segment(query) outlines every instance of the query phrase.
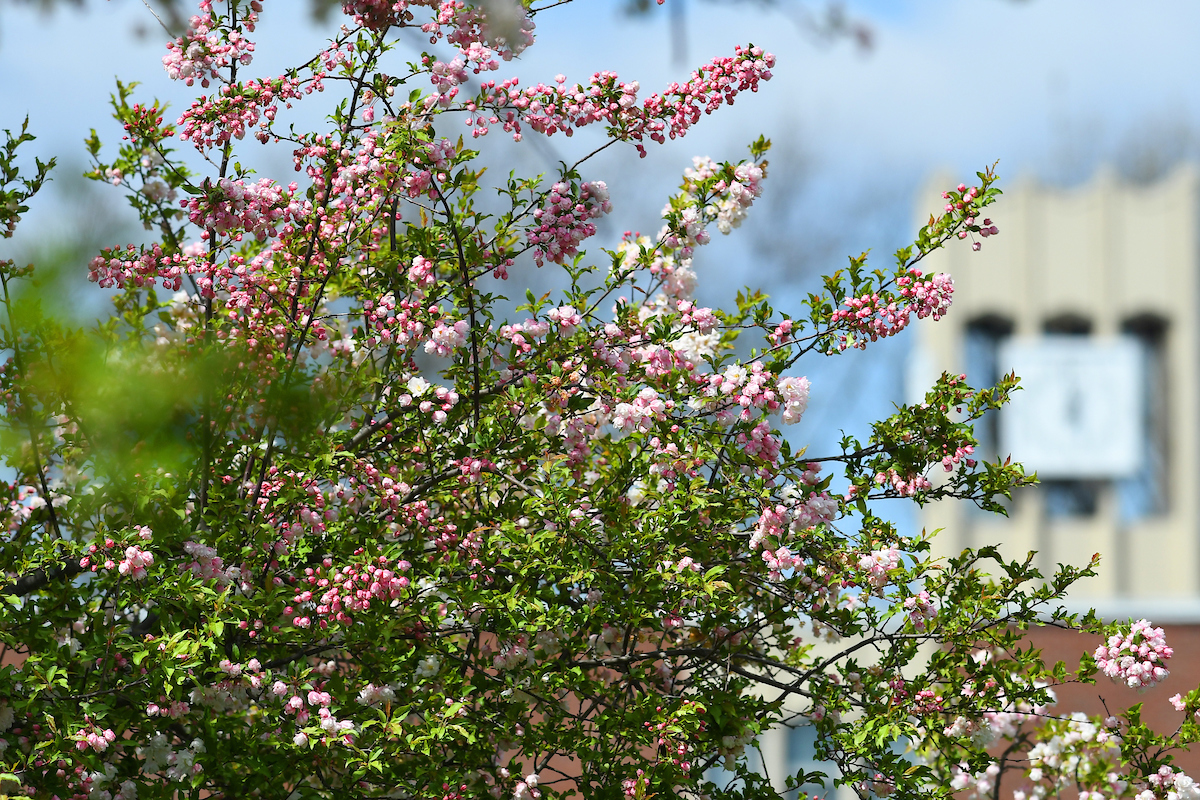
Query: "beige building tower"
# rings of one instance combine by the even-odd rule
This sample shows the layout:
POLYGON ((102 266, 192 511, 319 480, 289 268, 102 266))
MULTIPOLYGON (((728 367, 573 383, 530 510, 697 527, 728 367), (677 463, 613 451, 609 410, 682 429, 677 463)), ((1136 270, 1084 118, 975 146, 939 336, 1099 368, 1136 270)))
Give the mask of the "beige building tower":
MULTIPOLYGON (((989 385, 1014 368, 1026 387, 1006 409, 986 420, 977 429, 985 458, 1009 454, 1040 474, 1041 486, 1020 491, 1009 506, 1009 518, 985 513, 962 502, 943 502, 924 509, 922 525, 943 530, 934 543, 941 554, 997 543, 1006 558, 1023 558, 1030 549, 1038 551, 1037 566, 1048 576, 1057 562, 1084 566, 1095 552, 1102 554, 1098 578, 1078 583, 1071 600, 1111 618, 1148 617, 1158 623, 1200 622, 1200 318, 1200 173, 1184 166, 1154 185, 1128 185, 1104 170, 1084 187, 1054 190, 1029 180, 1014 182, 989 212, 1002 232, 977 251, 954 245, 929 257, 927 270, 949 272, 955 279, 954 309, 940 322, 921 321, 910 371, 912 387, 928 386, 942 370, 966 374, 973 386, 989 385)), ((923 191, 920 218, 939 206, 940 190, 923 191)))

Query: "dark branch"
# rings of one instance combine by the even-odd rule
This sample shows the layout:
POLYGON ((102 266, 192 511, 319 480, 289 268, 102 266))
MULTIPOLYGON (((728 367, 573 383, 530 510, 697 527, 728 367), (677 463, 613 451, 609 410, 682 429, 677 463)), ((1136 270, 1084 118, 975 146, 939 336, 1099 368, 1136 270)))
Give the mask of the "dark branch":
POLYGON ((43 588, 52 581, 72 578, 82 572, 83 568, 78 560, 70 559, 62 567, 43 567, 35 569, 19 577, 12 583, 0 589, 3 594, 17 596, 24 596, 43 588))

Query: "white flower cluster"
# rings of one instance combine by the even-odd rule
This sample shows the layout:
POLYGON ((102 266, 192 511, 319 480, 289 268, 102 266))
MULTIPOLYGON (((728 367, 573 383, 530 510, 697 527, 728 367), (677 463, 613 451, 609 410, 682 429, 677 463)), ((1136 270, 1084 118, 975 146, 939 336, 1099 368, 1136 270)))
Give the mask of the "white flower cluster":
POLYGON ((783 378, 777 381, 777 387, 783 397, 783 423, 788 424, 794 424, 800 420, 807 407, 811 385, 807 377, 798 377, 793 376, 783 378))
MULTIPOLYGON (((1200 800, 1200 788, 1192 778, 1181 771, 1176 773, 1170 766, 1163 765, 1155 775, 1150 776, 1149 781, 1153 788, 1144 790, 1138 794, 1136 800, 1154 800, 1165 793, 1166 800, 1200 800)), ((1103 800, 1096 791, 1091 798, 1082 798, 1082 800, 1103 800)))
POLYGON ((360 704, 373 707, 394 701, 396 696, 394 690, 390 685, 376 686, 372 683, 368 683, 360 692, 357 699, 360 704))
POLYGON ((116 766, 110 763, 103 765, 103 770, 84 774, 84 783, 90 787, 88 793, 88 800, 137 800, 137 785, 133 780, 127 779, 121 782, 113 792, 106 787, 115 779, 117 771, 116 766))
POLYGON ((440 661, 436 655, 429 655, 420 662, 415 672, 416 677, 420 679, 432 677, 436 675, 440 670, 440 661))
POLYGON ((531 773, 516 784, 513 794, 513 800, 535 800, 541 796, 540 790, 538 790, 539 777, 538 773, 531 773))
MULTIPOLYGON (((1075 786, 1077 776, 1088 771, 1099 757, 1119 757, 1117 736, 1105 727, 1095 724, 1083 713, 1077 712, 1072 715, 1065 731, 1035 745, 1029 752, 1029 778, 1034 785, 1028 794, 1014 795, 1015 800, 1040 800, 1052 796, 1059 796, 1061 791, 1075 786)), ((1110 791, 1109 796, 1121 796, 1126 785, 1114 773, 1109 775, 1110 791)), ((1079 796, 1084 800, 1092 800, 1091 793, 1084 792, 1079 796)))
POLYGON ((148 777, 163 774, 170 780, 180 782, 187 780, 193 775, 202 771, 201 765, 196 763, 196 756, 205 752, 205 746, 202 740, 198 738, 192 741, 191 746, 177 750, 172 747, 164 733, 156 733, 147 745, 136 747, 136 754, 144 760, 141 772, 148 777))

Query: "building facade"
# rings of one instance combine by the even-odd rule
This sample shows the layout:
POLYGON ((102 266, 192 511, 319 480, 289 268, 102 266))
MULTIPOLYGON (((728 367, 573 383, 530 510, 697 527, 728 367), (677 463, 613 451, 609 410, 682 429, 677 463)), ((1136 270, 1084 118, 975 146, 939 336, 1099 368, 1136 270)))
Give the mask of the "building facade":
MULTIPOLYGON (((1118 389, 1137 392, 1135 407, 1099 408, 1090 430, 1055 462, 1042 457, 1041 486, 1021 491, 1010 505, 1008 518, 982 513, 964 503, 946 502, 927 508, 921 522, 927 529, 943 529, 934 542, 943 554, 995 543, 1009 559, 1037 550, 1036 564, 1048 575, 1058 563, 1081 565, 1100 552, 1099 577, 1078 584, 1071 599, 1112 618, 1147 616, 1163 622, 1200 622, 1200 360, 1200 173, 1184 166, 1159 183, 1142 187, 1122 183, 1105 170, 1084 187, 1062 190, 1023 180, 1008 188, 992 210, 1002 235, 988 239, 979 252, 960 246, 939 251, 928 259, 929 270, 949 272, 955 279, 954 307, 942 322, 919 325, 913 372, 926 379, 941 372, 966 373, 973 385, 989 385, 1016 366, 1024 353, 1075 348, 1094 355, 1099 365, 1082 366, 1075 388, 1029 384, 1028 396, 1015 395, 1014 404, 1025 403, 1024 413, 1067 427, 1071 413, 1108 401, 1118 389), (1135 433, 1138 446, 1121 467, 1095 470, 1117 428, 1135 433), (1116 368, 1112 363, 1120 345, 1139 354, 1137 368, 1116 368)), ((979 425, 983 456, 1011 455, 1039 467, 1036 443, 1020 442, 1017 414, 1005 410, 979 425)), ((925 216, 941 196, 933 190, 924 193, 925 216)))

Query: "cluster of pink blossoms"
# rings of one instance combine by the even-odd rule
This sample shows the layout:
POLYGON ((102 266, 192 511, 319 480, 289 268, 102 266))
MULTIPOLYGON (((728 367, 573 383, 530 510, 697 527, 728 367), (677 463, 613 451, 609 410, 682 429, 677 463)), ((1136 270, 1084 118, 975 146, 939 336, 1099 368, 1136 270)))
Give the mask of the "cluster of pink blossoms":
POLYGON ((874 551, 867 555, 862 556, 859 561, 859 568, 865 571, 868 583, 876 589, 881 588, 887 584, 890 572, 900 567, 901 559, 900 552, 894 547, 874 551))
POLYGON ((908 275, 897 278, 896 282, 902 302, 898 302, 876 292, 846 299, 840 308, 833 312, 830 325, 842 327, 846 332, 839 335, 838 350, 844 350, 850 347, 865 349, 867 343, 894 335, 907 327, 914 312, 918 318, 931 317, 938 321, 951 306, 954 282, 948 274, 939 273, 922 280, 922 272, 913 268, 908 275))
MULTIPOLYGON (((749 433, 739 432, 735 439, 738 446, 744 453, 761 459, 769 464, 773 465, 777 463, 781 450, 781 439, 772 434, 772 426, 765 420, 760 420, 749 433)), ((769 477, 772 471, 763 467, 760 473, 765 477, 769 477)))
MULTIPOLYGON (((368 610, 373 600, 385 603, 400 597, 409 584, 409 579, 399 573, 407 571, 411 566, 408 561, 399 561, 393 570, 387 557, 379 556, 377 565, 369 563, 363 566, 350 565, 332 570, 332 561, 326 557, 322 567, 305 569, 305 578, 300 580, 311 588, 297 590, 292 601, 298 605, 311 606, 320 628, 327 628, 330 619, 348 625, 353 621, 349 613, 368 610)), ((284 614, 293 615, 291 622, 297 627, 308 628, 313 622, 312 616, 304 615, 291 605, 284 609, 284 614)))
POLYGON ((705 307, 699 307, 693 302, 689 300, 676 300, 676 308, 680 314, 679 325, 684 326, 693 325, 699 333, 706 334, 716 329, 719 324, 719 320, 711 308, 705 307))
MULTIPOLYGON (((100 570, 117 570, 119 574, 137 580, 145 579, 147 572, 146 567, 151 566, 155 559, 152 553, 136 545, 130 545, 124 548, 124 554, 119 562, 114 560, 116 555, 109 556, 104 552, 117 548, 116 542, 111 538, 105 538, 102 543, 89 545, 86 555, 80 561, 81 568, 96 572, 100 570)), ((151 528, 141 526, 135 529, 141 541, 149 541, 152 537, 151 528)))
POLYGON ((411 266, 407 272, 408 279, 414 283, 418 288, 423 290, 431 287, 436 281, 436 264, 423 256, 418 255, 413 258, 411 266))
POLYGON ((902 297, 909 301, 911 310, 915 312, 919 319, 930 317, 939 321, 952 304, 953 280, 948 274, 942 273, 933 274, 922 280, 922 272, 917 269, 910 269, 909 275, 898 278, 896 282, 902 297))
POLYGON ((190 563, 183 564, 183 568, 191 572, 202 581, 215 581, 219 587, 229 583, 229 574, 223 563, 223 559, 217 555, 216 550, 206 545, 193 541, 188 541, 183 546, 186 554, 193 559, 190 563))
POLYGON ((904 601, 904 607, 907 611, 910 620, 917 631, 922 632, 926 629, 928 621, 933 619, 937 613, 937 604, 927 591, 923 590, 916 595, 908 598, 904 601))
MULTIPOLYGON (((275 241, 270 248, 247 262, 241 255, 230 256, 226 262, 213 262, 203 242, 193 242, 184 246, 181 251, 168 255, 158 243, 140 250, 132 244, 103 251, 90 261, 88 279, 104 288, 153 285, 159 280, 164 288, 179 292, 184 278, 190 276, 195 280, 201 298, 214 298, 218 289, 232 292, 226 305, 232 311, 254 304, 251 287, 264 282, 264 272, 279 244, 275 241), (240 280, 241 288, 234 288, 240 280)), ((319 323, 313 330, 319 336, 319 323)), ((177 310, 177 314, 186 315, 187 311, 177 310)), ((177 323, 185 318, 180 316, 177 323)))
MULTIPOLYGON (((956 187, 957 197, 949 191, 943 193, 943 198, 949 201, 944 210, 948 214, 958 211, 968 213, 963 222, 970 229, 960 231, 957 235, 960 240, 965 239, 971 234, 970 228, 976 227, 976 218, 973 214, 972 205, 982 199, 979 187, 968 188, 965 184, 960 184, 956 187)), ((999 230, 990 219, 985 219, 978 226, 978 231, 981 237, 986 238, 998 234, 999 230)), ((979 251, 982 245, 979 241, 974 241, 971 248, 975 251, 979 251)))
MULTIPOLYGON (((170 79, 183 80, 189 87, 199 80, 202 87, 209 87, 213 79, 221 79, 220 71, 236 63, 247 65, 251 62, 255 44, 244 38, 238 30, 232 30, 222 39, 212 12, 211 0, 201 0, 200 9, 205 15, 192 16, 186 34, 167 44, 168 54, 161 59, 170 79)), ((259 0, 251 0, 251 11, 240 21, 248 31, 253 32, 256 20, 256 14, 262 7, 259 0)))
POLYGON ((647 431, 653 426, 654 422, 665 419, 667 411, 673 406, 673 401, 661 399, 657 391, 649 387, 645 387, 639 393, 632 403, 619 403, 614 410, 612 421, 614 427, 623 432, 638 430, 647 431))
MULTIPOLYGON (((435 20, 423 25, 421 30, 430 34, 430 42, 435 43, 444 36, 461 54, 447 63, 425 54, 422 64, 430 71, 430 80, 437 91, 424 100, 427 111, 437 106, 448 107, 459 93, 458 86, 468 81, 468 68, 475 74, 499 69, 498 57, 507 62, 533 43, 534 22, 515 4, 511 7, 521 19, 502 19, 494 26, 481 10, 458 0, 440 0, 435 20)), ((474 127, 473 136, 486 135, 489 124, 499 124, 500 117, 483 115, 478 121, 473 117, 466 118, 466 124, 474 127)), ((479 112, 478 106, 470 101, 465 107, 471 113, 479 112)))
MULTIPOLYGON (((176 120, 180 129, 179 136, 182 140, 191 142, 199 150, 224 145, 235 139, 241 140, 252 127, 260 126, 254 137, 264 144, 269 138, 268 128, 277 115, 280 101, 291 107, 291 100, 301 97, 300 80, 285 76, 264 81, 253 80, 239 85, 229 85, 222 88, 218 96, 211 98, 201 96, 176 120)), ((304 88, 305 93, 313 91, 313 83, 304 88)))
POLYGON ((190 711, 190 705, 186 702, 178 700, 173 700, 169 701, 165 698, 160 698, 160 703, 148 703, 145 714, 149 717, 159 716, 174 719, 178 719, 187 715, 190 711))
MULTIPOLYGON (((716 196, 703 209, 705 222, 715 220, 719 231, 726 235, 741 225, 747 214, 747 210, 762 193, 762 182, 766 175, 761 165, 748 161, 734 168, 734 177, 733 181, 718 180, 711 187, 716 196)), ((685 190, 694 196, 696 185, 719 174, 722 167, 709 157, 694 157, 693 167, 684 170, 685 190)))
POLYGON ((135 580, 143 580, 147 575, 146 568, 154 563, 154 556, 151 552, 143 550, 136 546, 128 546, 125 551, 125 557, 118 563, 118 570, 121 575, 126 575, 135 580))
MULTIPOLYGON (((763 508, 748 544, 752 551, 763 547, 761 558, 770 570, 769 579, 776 581, 781 579, 783 571, 803 566, 803 556, 787 544, 795 535, 836 518, 839 508, 838 503, 825 492, 815 492, 803 498, 800 487, 790 487, 788 493, 793 497, 786 503, 781 503, 763 508)), ((810 464, 802 479, 806 484, 813 485, 819 482, 819 465, 810 464)))
MULTIPOLYGON (((325 204, 317 213, 323 216, 322 235, 339 237, 345 234, 345 224, 351 216, 372 217, 395 188, 395 182, 399 177, 408 198, 416 198, 424 195, 434 200, 438 196, 435 181, 446 181, 450 160, 456 153, 453 143, 443 139, 426 144, 424 151, 410 154, 409 171, 402 172, 404 165, 379 141, 384 132, 375 128, 364 132, 355 149, 338 143, 333 136, 314 134, 292 152, 295 171, 304 171, 314 182, 316 200, 325 204)), ((393 218, 398 220, 402 217, 397 210, 393 218)))
MULTIPOLYGON (((486 82, 477 98, 464 106, 477 117, 467 121, 474 126, 474 136, 486 135, 491 124, 500 124, 519 141, 523 124, 547 136, 561 131, 570 136, 575 129, 598 122, 608 124, 620 138, 633 141, 641 156, 645 156, 644 139, 660 143, 680 137, 705 114, 711 113, 724 103, 731 104, 741 91, 756 92, 760 83, 770 79, 775 57, 758 47, 744 48, 738 46, 733 57, 720 57, 694 72, 686 85, 672 84, 665 93, 652 95, 638 106, 637 96, 640 88, 637 82, 624 83, 612 72, 595 72, 589 86, 567 87, 565 77, 557 75, 554 86, 541 83, 521 91, 516 78, 486 82)), ((427 103, 447 105, 450 98, 432 94, 427 103)))
MULTIPOLYGON (((457 47, 468 60, 480 65, 475 69, 477 73, 486 69, 493 70, 499 68, 492 56, 497 55, 507 62, 533 44, 535 24, 527 15, 522 14, 520 19, 501 20, 510 24, 503 26, 490 24, 486 15, 477 7, 469 6, 461 0, 438 0, 435 21, 422 25, 422 31, 430 35, 430 43, 435 44, 443 36, 451 44, 457 47), (512 37, 512 42, 505 39, 506 34, 512 37)), ((519 13, 520 7, 514 3, 513 7, 519 13)))
POLYGON ((652 381, 664 377, 674 370, 692 371, 694 364, 688 360, 684 353, 675 346, 663 347, 651 345, 636 348, 633 352, 635 359, 632 363, 640 361, 646 381, 652 381))
MULTIPOLYGON (((1200 800, 1200 786, 1192 778, 1182 771, 1177 772, 1170 766, 1164 765, 1154 774, 1148 777, 1148 781, 1152 788, 1144 790, 1136 796, 1136 800, 1155 800, 1165 794, 1167 800, 1200 800)), ((1083 798, 1080 800, 1102 800, 1102 795, 1098 792, 1094 792, 1091 798, 1083 798)))
POLYGON ((512 670, 535 664, 536 656, 533 648, 529 646, 529 638, 524 634, 520 634, 513 641, 503 645, 500 650, 492 659, 493 667, 498 670, 512 670))
POLYGON ((969 457, 974 451, 974 445, 965 445, 957 448, 953 454, 947 453, 942 460, 943 470, 950 473, 959 462, 965 463, 968 468, 975 468, 977 461, 969 457))
MULTIPOLYGON (((206 236, 209 228, 221 233, 243 231, 253 234, 260 240, 278 236, 280 224, 293 220, 302 225, 308 214, 307 204, 292 200, 299 189, 294 181, 285 189, 270 179, 264 178, 255 183, 223 178, 204 196, 195 197, 180 202, 188 211, 190 221, 206 232, 201 236, 206 236)), ((240 239, 240 233, 234 236, 240 239)))
MULTIPOLYGON (((986 238, 999 233, 998 227, 992 223, 992 219, 984 219, 979 231, 981 237, 986 238)), ((977 241, 972 243, 972 249, 978 252, 981 248, 981 243, 977 241)), ((973 225, 975 221, 974 217, 969 217, 965 220, 967 225, 973 225)), ((959 238, 965 238, 965 233, 960 233, 959 238)))
POLYGON ((449 411, 459 402, 459 393, 444 386, 435 386, 419 376, 414 376, 407 381, 405 387, 408 390, 397 398, 398 405, 403 409, 415 404, 420 413, 429 415, 433 422, 440 425, 447 420, 449 411))
POLYGON ((912 497, 920 491, 925 491, 931 488, 932 484, 924 475, 918 474, 907 476, 903 476, 892 467, 885 471, 877 473, 874 480, 877 485, 882 486, 889 485, 899 496, 912 497))
POLYGON ((547 318, 556 323, 559 329, 559 336, 570 337, 582 323, 582 316, 577 309, 569 305, 563 305, 547 312, 547 318))
POLYGON ((465 345, 469 331, 469 323, 464 320, 459 320, 449 324, 444 321, 440 321, 436 324, 424 346, 425 352, 445 358, 452 356, 455 349, 465 345))
POLYGON ((396 343, 405 346, 415 342, 424 336, 426 325, 419 317, 431 314, 438 309, 427 310, 419 297, 397 300, 393 293, 387 293, 375 301, 367 300, 363 303, 364 320, 369 327, 374 329, 374 333, 369 335, 366 340, 367 347, 372 348, 381 345, 386 346, 396 343))
POLYGON ((909 321, 909 314, 906 308, 875 293, 845 299, 843 307, 834 311, 831 320, 832 325, 843 325, 849 332, 839 335, 838 346, 841 351, 853 346, 864 350, 868 341, 873 342, 896 333, 906 327, 909 321), (851 333, 866 334, 852 339, 851 333))
POLYGON ((467 456, 459 460, 460 482, 467 483, 479 483, 482 479, 482 475, 495 469, 495 464, 489 460, 467 456))
MULTIPOLYGON (((342 7, 343 13, 353 18, 356 24, 361 25, 371 30, 380 30, 400 22, 410 3, 406 0, 344 0, 342 7)), ((428 1, 417 0, 413 5, 431 5, 428 1)))
POLYGON ((741 413, 730 407, 718 409, 716 416, 717 421, 723 424, 732 424, 733 420, 749 421, 752 415, 751 409, 763 409, 769 413, 779 408, 779 395, 770 385, 774 376, 759 361, 755 361, 747 368, 740 364, 730 365, 721 372, 697 379, 709 383, 704 395, 710 398, 728 397, 741 413))
POLYGON ((104 251, 90 261, 88 279, 104 288, 123 288, 128 284, 140 287, 150 285, 161 279, 164 287, 178 292, 181 288, 184 276, 192 274, 199 264, 194 254, 188 251, 167 256, 156 242, 152 247, 140 251, 133 245, 104 251))
POLYGON ((1132 624, 1130 632, 1126 636, 1114 635, 1109 637, 1107 644, 1099 646, 1094 653, 1097 665, 1101 672, 1117 683, 1123 683, 1131 688, 1148 689, 1165 679, 1169 674, 1164 663, 1173 656, 1173 649, 1166 644, 1163 628, 1153 627, 1147 620, 1143 619, 1132 624))
POLYGON ((523 779, 518 781, 514 788, 512 796, 513 800, 537 800, 542 796, 541 791, 537 788, 539 783, 539 776, 536 772, 528 775, 523 779))
POLYGON ((611 204, 606 184, 600 181, 582 183, 576 196, 570 183, 560 182, 553 185, 544 206, 534 211, 535 227, 531 227, 527 233, 527 238, 534 251, 534 258, 539 267, 547 260, 559 264, 576 255, 581 242, 595 234, 597 228, 591 221, 611 211, 611 204))
MULTIPOLYGON (((375 128, 365 131, 358 143, 357 150, 346 147, 339 149, 331 137, 324 138, 322 152, 328 157, 336 157, 339 162, 326 189, 327 173, 324 164, 308 171, 318 190, 318 197, 326 199, 331 207, 345 214, 370 214, 375 212, 386 199, 400 168, 395 154, 390 154, 381 139, 385 131, 375 128)), ((449 158, 455 154, 453 144, 444 139, 428 144, 422 156, 430 163, 443 170, 450 166, 449 158)), ((439 175, 439 180, 445 180, 445 175, 439 175)))
MULTIPOLYGON (((297 726, 308 722, 311 715, 306 705, 316 708, 320 727, 327 734, 341 737, 343 742, 348 744, 352 742, 355 729, 354 723, 348 720, 340 720, 328 709, 334 700, 328 692, 316 688, 308 691, 306 695, 295 694, 283 703, 283 714, 294 715, 297 726)), ((288 686, 281 681, 276 681, 271 688, 271 692, 277 696, 281 697, 290 691, 288 686)), ((308 736, 300 730, 293 738, 293 743, 299 747, 308 746, 308 736)))
POLYGON ((448 62, 438 61, 428 56, 424 60, 424 64, 430 71, 430 81, 436 90, 435 94, 430 96, 430 100, 436 99, 443 105, 448 105, 458 94, 457 86, 466 82, 469 78, 465 63, 462 58, 455 58, 448 62))
POLYGON ((967 791, 970 798, 989 798, 1000 774, 1000 764, 992 763, 984 770, 973 774, 968 771, 966 762, 953 767, 951 773, 950 788, 957 792, 967 791))
POLYGON ((551 326, 548 322, 531 318, 527 318, 524 322, 502 325, 498 332, 499 338, 508 341, 521 353, 528 353, 532 351, 533 344, 545 337, 551 331, 551 326))
POLYGON ((76 735, 75 745, 78 750, 83 751, 89 748, 97 752, 105 752, 116 739, 116 733, 111 729, 98 730, 89 726, 89 728, 79 731, 76 735))
MULTIPOLYGON (((5 488, 13 494, 7 504, 6 511, 9 515, 8 531, 13 532, 28 520, 36 509, 45 507, 47 503, 35 487, 25 485, 5 484, 5 488)), ((7 371, 7 365, 0 365, 0 377, 7 371)), ((10 406, 9 415, 13 413, 10 406)))
POLYGON ((799 554, 793 553, 788 546, 782 546, 774 550, 764 550, 761 556, 763 561, 769 569, 769 579, 775 581, 781 580, 783 571, 793 569, 803 565, 803 559, 799 554))

